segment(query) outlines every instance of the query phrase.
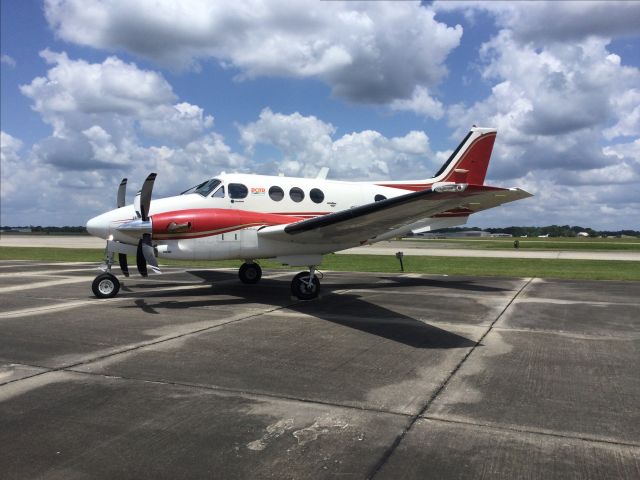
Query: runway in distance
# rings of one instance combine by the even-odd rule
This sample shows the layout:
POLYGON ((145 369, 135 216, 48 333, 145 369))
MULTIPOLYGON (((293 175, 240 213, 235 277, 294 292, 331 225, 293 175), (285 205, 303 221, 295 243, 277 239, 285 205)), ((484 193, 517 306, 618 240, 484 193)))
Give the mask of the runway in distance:
POLYGON ((321 264, 323 255, 404 235, 465 224, 470 214, 531 196, 528 192, 515 188, 503 188, 483 185, 496 135, 495 129, 474 126, 435 175, 430 179, 407 181, 352 182, 326 179, 327 170, 323 168, 317 178, 305 178, 223 173, 185 191, 180 195, 151 200, 156 173, 149 174, 132 205, 125 205, 126 179, 122 179, 117 196, 117 208, 88 220, 86 227, 90 234, 107 240, 103 272, 93 280, 92 289, 97 298, 107 298, 117 295, 121 283, 110 271, 117 253, 122 275, 129 276, 127 255, 135 256, 138 272, 145 277, 149 271, 160 273, 156 257, 190 260, 213 260, 236 259, 245 260, 239 270, 239 279, 246 284, 256 284, 263 275, 257 259, 273 258, 285 265, 308 267, 291 281, 291 294, 303 300, 315 298, 321 288, 316 269, 321 264))

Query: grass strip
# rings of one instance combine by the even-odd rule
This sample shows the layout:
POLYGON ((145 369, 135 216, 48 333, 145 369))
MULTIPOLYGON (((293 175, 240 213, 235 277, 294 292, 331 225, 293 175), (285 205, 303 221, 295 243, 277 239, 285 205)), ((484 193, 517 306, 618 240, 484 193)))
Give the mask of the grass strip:
POLYGON ((556 239, 551 240, 539 239, 523 239, 519 238, 497 239, 415 239, 411 238, 403 241, 427 248, 458 248, 481 249, 503 249, 514 250, 514 241, 518 240, 520 249, 533 250, 553 250, 576 251, 640 251, 640 240, 633 241, 600 239, 568 239, 564 240, 556 239))
MULTIPOLYGON (((640 262, 630 261, 580 260, 556 259, 518 259, 451 257, 407 256, 404 259, 405 272, 470 276, 494 276, 608 280, 640 281, 640 262)), ((38 248, 34 247, 0 247, 0 260, 30 260, 52 262, 100 262, 104 251, 97 249, 38 248)), ((394 256, 368 255, 326 255, 321 270, 399 273, 399 265, 394 256)), ((161 265, 207 268, 239 267, 242 262, 237 260, 219 261, 183 261, 160 259, 161 265)), ((263 260, 259 263, 266 269, 278 269, 301 270, 301 267, 285 267, 273 260, 263 260)), ((135 268, 133 258, 128 261, 135 268)))

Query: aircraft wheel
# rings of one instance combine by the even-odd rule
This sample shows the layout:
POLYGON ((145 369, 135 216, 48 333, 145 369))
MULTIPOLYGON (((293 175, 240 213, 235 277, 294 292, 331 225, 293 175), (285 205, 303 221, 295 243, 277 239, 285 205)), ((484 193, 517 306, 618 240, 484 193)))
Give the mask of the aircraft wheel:
POLYGON ((261 267, 255 263, 243 263, 239 270, 238 274, 241 281, 246 284, 255 284, 261 279, 262 273, 261 267))
POLYGON ((320 282, 316 276, 313 277, 313 281, 309 284, 307 284, 309 277, 309 272, 301 272, 293 278, 291 285, 291 291, 294 296, 302 300, 310 300, 318 296, 320 288, 320 282))
POLYGON ((92 290, 94 294, 97 298, 111 298, 116 296, 120 288, 120 283, 117 278, 113 275, 109 273, 104 273, 97 276, 94 280, 92 284, 92 290))

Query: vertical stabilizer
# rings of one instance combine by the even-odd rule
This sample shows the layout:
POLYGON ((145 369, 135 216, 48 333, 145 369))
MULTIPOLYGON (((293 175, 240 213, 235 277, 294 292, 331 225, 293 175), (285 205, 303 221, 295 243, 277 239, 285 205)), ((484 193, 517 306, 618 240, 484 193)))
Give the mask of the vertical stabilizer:
POLYGON ((443 178, 436 181, 447 181, 483 185, 488 167, 492 151, 496 136, 496 129, 480 128, 474 127, 468 136, 459 148, 459 151, 454 153, 450 159, 436 175, 436 178, 443 175, 443 178))
POLYGON ((497 132, 495 128, 485 128, 473 127, 434 176, 430 179, 410 181, 391 181, 376 183, 381 186, 417 191, 429 188, 436 182, 451 182, 483 185, 486 175, 497 132))

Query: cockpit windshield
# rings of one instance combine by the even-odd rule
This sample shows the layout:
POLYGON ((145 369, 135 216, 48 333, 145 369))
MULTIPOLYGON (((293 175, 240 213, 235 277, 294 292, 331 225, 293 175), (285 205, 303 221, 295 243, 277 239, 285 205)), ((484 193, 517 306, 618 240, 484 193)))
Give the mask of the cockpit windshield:
POLYGON ((205 197, 209 195, 212 191, 218 187, 222 182, 218 179, 210 179, 183 192, 180 194, 183 195, 196 193, 205 197))

